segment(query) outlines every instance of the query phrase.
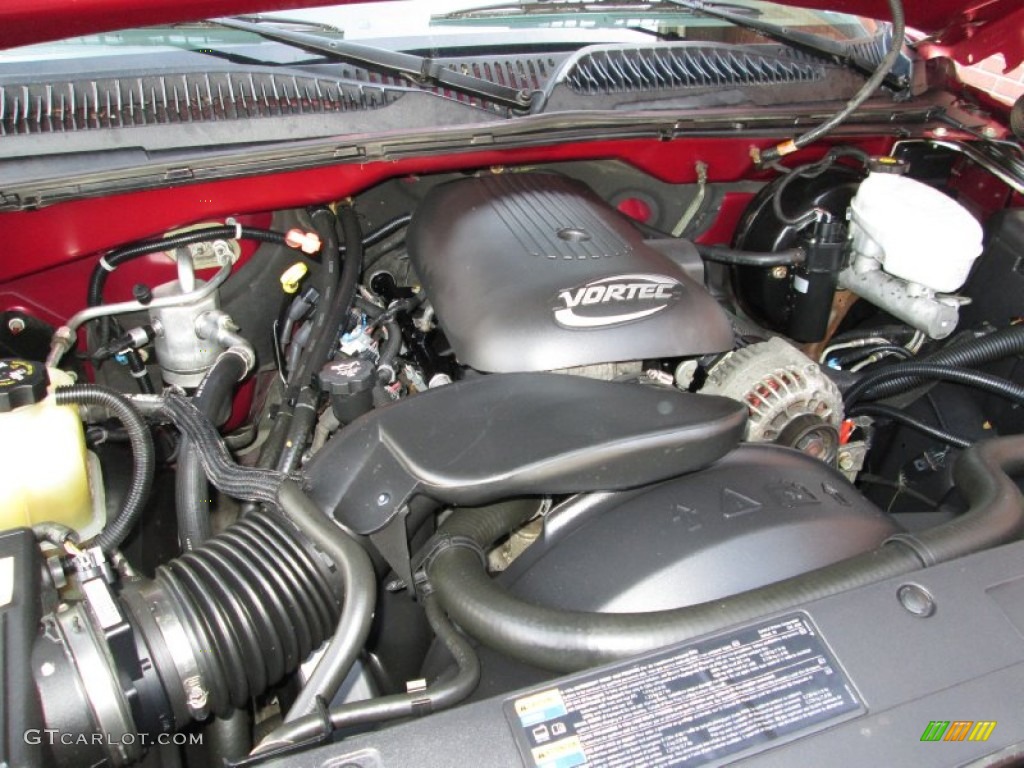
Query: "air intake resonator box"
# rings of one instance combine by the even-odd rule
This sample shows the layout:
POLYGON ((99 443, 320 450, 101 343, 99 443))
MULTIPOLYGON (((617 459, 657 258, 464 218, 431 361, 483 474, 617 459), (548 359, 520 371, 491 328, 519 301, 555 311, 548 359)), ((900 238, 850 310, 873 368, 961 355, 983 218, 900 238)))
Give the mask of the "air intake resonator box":
POLYGON ((415 212, 407 237, 408 251, 427 296, 460 363, 488 372, 540 371, 618 361, 698 355, 732 349, 730 321, 711 296, 674 261, 646 244, 629 221, 580 182, 552 173, 513 173, 462 179, 437 186, 415 212))

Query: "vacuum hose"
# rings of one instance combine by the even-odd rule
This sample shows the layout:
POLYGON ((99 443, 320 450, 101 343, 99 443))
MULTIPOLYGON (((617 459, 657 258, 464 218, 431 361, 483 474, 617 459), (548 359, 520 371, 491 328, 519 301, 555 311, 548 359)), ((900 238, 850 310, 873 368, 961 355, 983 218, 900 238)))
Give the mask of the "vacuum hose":
MULTIPOLYGON (((483 644, 526 663, 559 671, 577 670, 662 647, 794 606, 952 559, 1008 541, 1021 533, 1024 523, 1024 498, 1008 474, 1024 473, 1024 435, 981 442, 963 454, 956 465, 957 484, 971 504, 970 510, 952 521, 918 534, 896 534, 875 550, 808 573, 724 599, 678 609, 648 613, 612 614, 565 611, 527 603, 508 593, 488 576, 478 552, 464 545, 445 548, 430 561, 427 573, 435 594, 452 620, 483 644)), ((485 549, 501 536, 517 527, 531 512, 528 506, 502 506, 482 512, 471 510, 454 512, 438 532, 485 549)))

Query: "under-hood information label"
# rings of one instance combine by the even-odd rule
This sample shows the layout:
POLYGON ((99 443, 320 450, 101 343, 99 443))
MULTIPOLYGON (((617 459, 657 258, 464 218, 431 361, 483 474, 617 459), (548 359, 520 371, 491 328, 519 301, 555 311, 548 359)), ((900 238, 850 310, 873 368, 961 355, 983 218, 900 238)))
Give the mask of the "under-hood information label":
POLYGON ((582 675, 569 683, 505 702, 505 710, 526 764, 538 768, 608 767, 645 766, 656 768, 705 766, 808 729, 863 710, 861 702, 808 617, 797 614, 617 666, 610 671, 582 675))

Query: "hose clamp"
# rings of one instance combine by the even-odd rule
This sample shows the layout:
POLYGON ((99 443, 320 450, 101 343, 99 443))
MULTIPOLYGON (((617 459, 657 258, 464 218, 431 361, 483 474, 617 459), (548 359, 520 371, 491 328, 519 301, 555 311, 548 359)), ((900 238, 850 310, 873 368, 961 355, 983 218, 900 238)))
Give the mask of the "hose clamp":
POLYGON ((467 549, 478 556, 483 567, 487 568, 487 558, 485 550, 471 537, 463 535, 455 535, 444 533, 438 533, 431 537, 413 559, 412 566, 414 585, 421 599, 430 595, 433 591, 429 581, 429 572, 437 558, 444 552, 454 548, 467 549))
POLYGON ((181 682, 184 701, 190 715, 197 720, 205 719, 210 714, 209 689, 206 685, 187 633, 173 609, 170 599, 163 589, 155 582, 139 589, 140 594, 144 597, 146 606, 150 613, 163 638, 165 647, 181 682))

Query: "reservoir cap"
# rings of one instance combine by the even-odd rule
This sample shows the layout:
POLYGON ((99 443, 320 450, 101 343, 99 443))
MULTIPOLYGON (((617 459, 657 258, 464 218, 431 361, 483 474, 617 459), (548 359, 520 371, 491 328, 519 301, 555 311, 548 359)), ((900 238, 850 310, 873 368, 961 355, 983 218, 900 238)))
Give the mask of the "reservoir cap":
POLYGON ((0 358, 0 413, 9 412, 16 408, 37 403, 47 396, 49 378, 44 364, 16 358, 0 358))

